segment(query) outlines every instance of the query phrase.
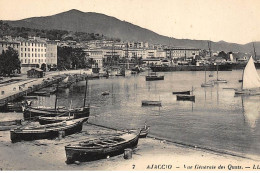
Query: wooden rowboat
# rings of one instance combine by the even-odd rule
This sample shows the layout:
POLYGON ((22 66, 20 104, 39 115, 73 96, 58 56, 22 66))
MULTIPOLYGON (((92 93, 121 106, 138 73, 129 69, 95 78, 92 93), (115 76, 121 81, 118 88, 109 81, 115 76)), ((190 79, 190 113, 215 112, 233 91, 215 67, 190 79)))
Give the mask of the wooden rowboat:
POLYGON ((34 126, 26 126, 14 129, 10 131, 10 137, 12 142, 18 142, 23 140, 28 141, 36 140, 41 139, 52 139, 58 137, 60 132, 64 132, 64 136, 76 133, 81 131, 83 123, 86 119, 87 118, 81 118, 79 119, 71 120, 53 124, 34 126))
POLYGON ((61 114, 64 114, 64 116, 69 116, 69 112, 72 116, 73 114, 76 118, 89 117, 90 109, 88 106, 84 106, 86 107, 77 108, 69 109, 71 110, 64 108, 57 108, 55 111, 55 108, 39 108, 29 107, 25 108, 24 113, 24 119, 27 120, 34 119, 38 119, 39 117, 45 115, 43 116, 53 117, 57 116, 61 114))
POLYGON ((126 148, 133 148, 137 146, 140 132, 139 134, 137 131, 125 133, 108 137, 90 140, 88 141, 83 141, 76 144, 70 144, 66 146, 65 147, 66 155, 67 159, 66 163, 69 164, 73 163, 76 161, 90 161, 105 158, 108 156, 113 156, 118 155, 123 153, 126 148))
POLYGON ((146 138, 147 134, 148 136, 149 131, 149 127, 147 125, 146 127, 142 128, 140 132, 139 138, 146 138))
POLYGON ((16 127, 21 126, 22 122, 22 120, 20 119, 18 120, 4 121, 0 121, 0 131, 11 130, 9 129, 18 128, 16 127))
MULTIPOLYGON (((49 116, 40 116, 38 120, 41 125, 56 123, 60 122, 65 121, 76 119, 78 118, 72 115, 70 116, 63 115, 65 116, 47 117, 49 116)), ((89 120, 88 119, 88 118, 87 116, 85 121, 89 120)))

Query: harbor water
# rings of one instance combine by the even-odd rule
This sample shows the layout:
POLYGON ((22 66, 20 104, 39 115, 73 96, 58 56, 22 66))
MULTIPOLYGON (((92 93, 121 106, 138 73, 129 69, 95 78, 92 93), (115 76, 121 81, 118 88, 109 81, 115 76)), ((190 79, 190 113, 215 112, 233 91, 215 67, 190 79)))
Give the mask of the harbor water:
MULTIPOLYGON (((146 72, 138 75, 129 77, 114 77, 106 79, 92 80, 88 81, 87 99, 86 103, 91 105, 91 112, 89 122, 119 129, 132 129, 142 127, 145 123, 150 126, 150 134, 161 138, 165 138, 178 143, 206 148, 212 150, 229 152, 241 155, 260 158, 260 120, 260 96, 235 96, 233 88, 240 88, 242 84, 237 81, 242 78, 242 70, 235 70, 231 71, 223 71, 219 72, 219 78, 227 80, 229 83, 219 83, 212 87, 203 88, 199 85, 204 82, 205 72, 201 71, 188 72, 172 72, 158 73, 158 75, 164 75, 164 80, 158 81, 145 81, 146 72), (187 101, 176 101, 176 95, 171 94, 174 91, 190 90, 194 88, 195 102, 187 101), (163 107, 142 107, 141 100, 161 100, 163 107), (102 96, 103 91, 109 91, 110 95, 102 96)), ((79 107, 83 105, 84 94, 85 90, 85 80, 74 85, 67 89, 59 89, 57 94, 58 100, 58 106, 79 107)), ((38 97, 38 100, 33 101, 33 105, 46 106, 54 106, 56 94, 49 97, 38 97)), ((207 80, 216 80, 216 72, 206 72, 207 80), (209 77, 210 73, 214 77, 209 77)), ((4 115, 2 112, 0 116, 4 115)))

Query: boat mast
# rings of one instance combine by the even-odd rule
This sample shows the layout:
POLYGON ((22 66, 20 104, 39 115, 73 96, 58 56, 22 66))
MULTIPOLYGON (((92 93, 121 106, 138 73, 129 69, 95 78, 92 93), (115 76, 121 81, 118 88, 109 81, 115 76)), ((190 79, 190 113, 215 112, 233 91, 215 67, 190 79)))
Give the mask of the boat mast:
POLYGON ((55 105, 55 112, 57 108, 57 102, 58 96, 57 98, 58 88, 59 82, 57 82, 56 92, 55 105))
POLYGON ((255 59, 256 61, 256 52, 254 43, 253 41, 253 45, 254 51, 255 59))
POLYGON ((211 42, 209 40, 208 44, 209 52, 211 58, 211 42))
POLYGON ((217 65, 217 82, 218 80, 218 63, 217 65))
POLYGON ((84 99, 84 103, 83 107, 85 107, 86 103, 87 87, 88 81, 87 77, 86 76, 86 83, 85 90, 84 99))

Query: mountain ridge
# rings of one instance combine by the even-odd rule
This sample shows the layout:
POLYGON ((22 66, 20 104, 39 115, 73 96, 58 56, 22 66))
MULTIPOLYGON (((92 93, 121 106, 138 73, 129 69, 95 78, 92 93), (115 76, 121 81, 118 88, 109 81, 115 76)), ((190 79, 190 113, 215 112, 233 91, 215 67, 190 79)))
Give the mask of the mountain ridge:
MULTIPOLYGON (((115 17, 104 14, 93 12, 83 12, 79 10, 75 9, 71 9, 71 10, 56 14, 48 16, 33 17, 14 21, 9 20, 3 21, 14 27, 24 27, 40 29, 55 29, 71 31, 78 32, 97 33, 102 34, 108 37, 119 38, 124 41, 142 41, 152 43, 164 44, 169 45, 183 47, 190 47, 204 49, 208 49, 208 40, 181 39, 178 39, 171 37, 164 36, 148 29, 139 26, 126 21, 123 21, 115 17)), ((238 52, 244 52, 253 53, 253 49, 252 42, 245 44, 229 43, 222 40, 218 42, 211 42, 212 49, 213 51, 238 52)), ((255 42, 256 51, 259 52, 260 50, 260 42, 255 42)))

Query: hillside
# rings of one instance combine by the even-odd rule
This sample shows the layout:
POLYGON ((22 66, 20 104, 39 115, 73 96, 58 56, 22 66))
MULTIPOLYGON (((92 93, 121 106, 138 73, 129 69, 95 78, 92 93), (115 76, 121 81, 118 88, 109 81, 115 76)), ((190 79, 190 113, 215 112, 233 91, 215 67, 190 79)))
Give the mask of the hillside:
MULTIPOLYGON (((119 38, 126 41, 146 41, 150 43, 170 44, 176 46, 187 47, 191 47, 204 49, 208 49, 207 40, 200 40, 178 39, 166 37, 149 30, 127 22, 119 20, 117 18, 97 13, 87 12, 87 13, 76 10, 71 10, 69 11, 50 16, 42 17, 36 17, 15 21, 5 21, 10 25, 16 27, 24 27, 40 29, 50 29, 64 30, 76 32, 95 33, 103 34, 108 37, 115 38, 119 38)), ((222 41, 218 42, 212 42, 212 50, 216 51, 223 50, 227 52, 229 51, 238 52, 253 52, 252 44, 241 45, 239 44, 229 43, 222 41)), ((257 42, 255 45, 258 53, 260 51, 260 42, 257 42)))

